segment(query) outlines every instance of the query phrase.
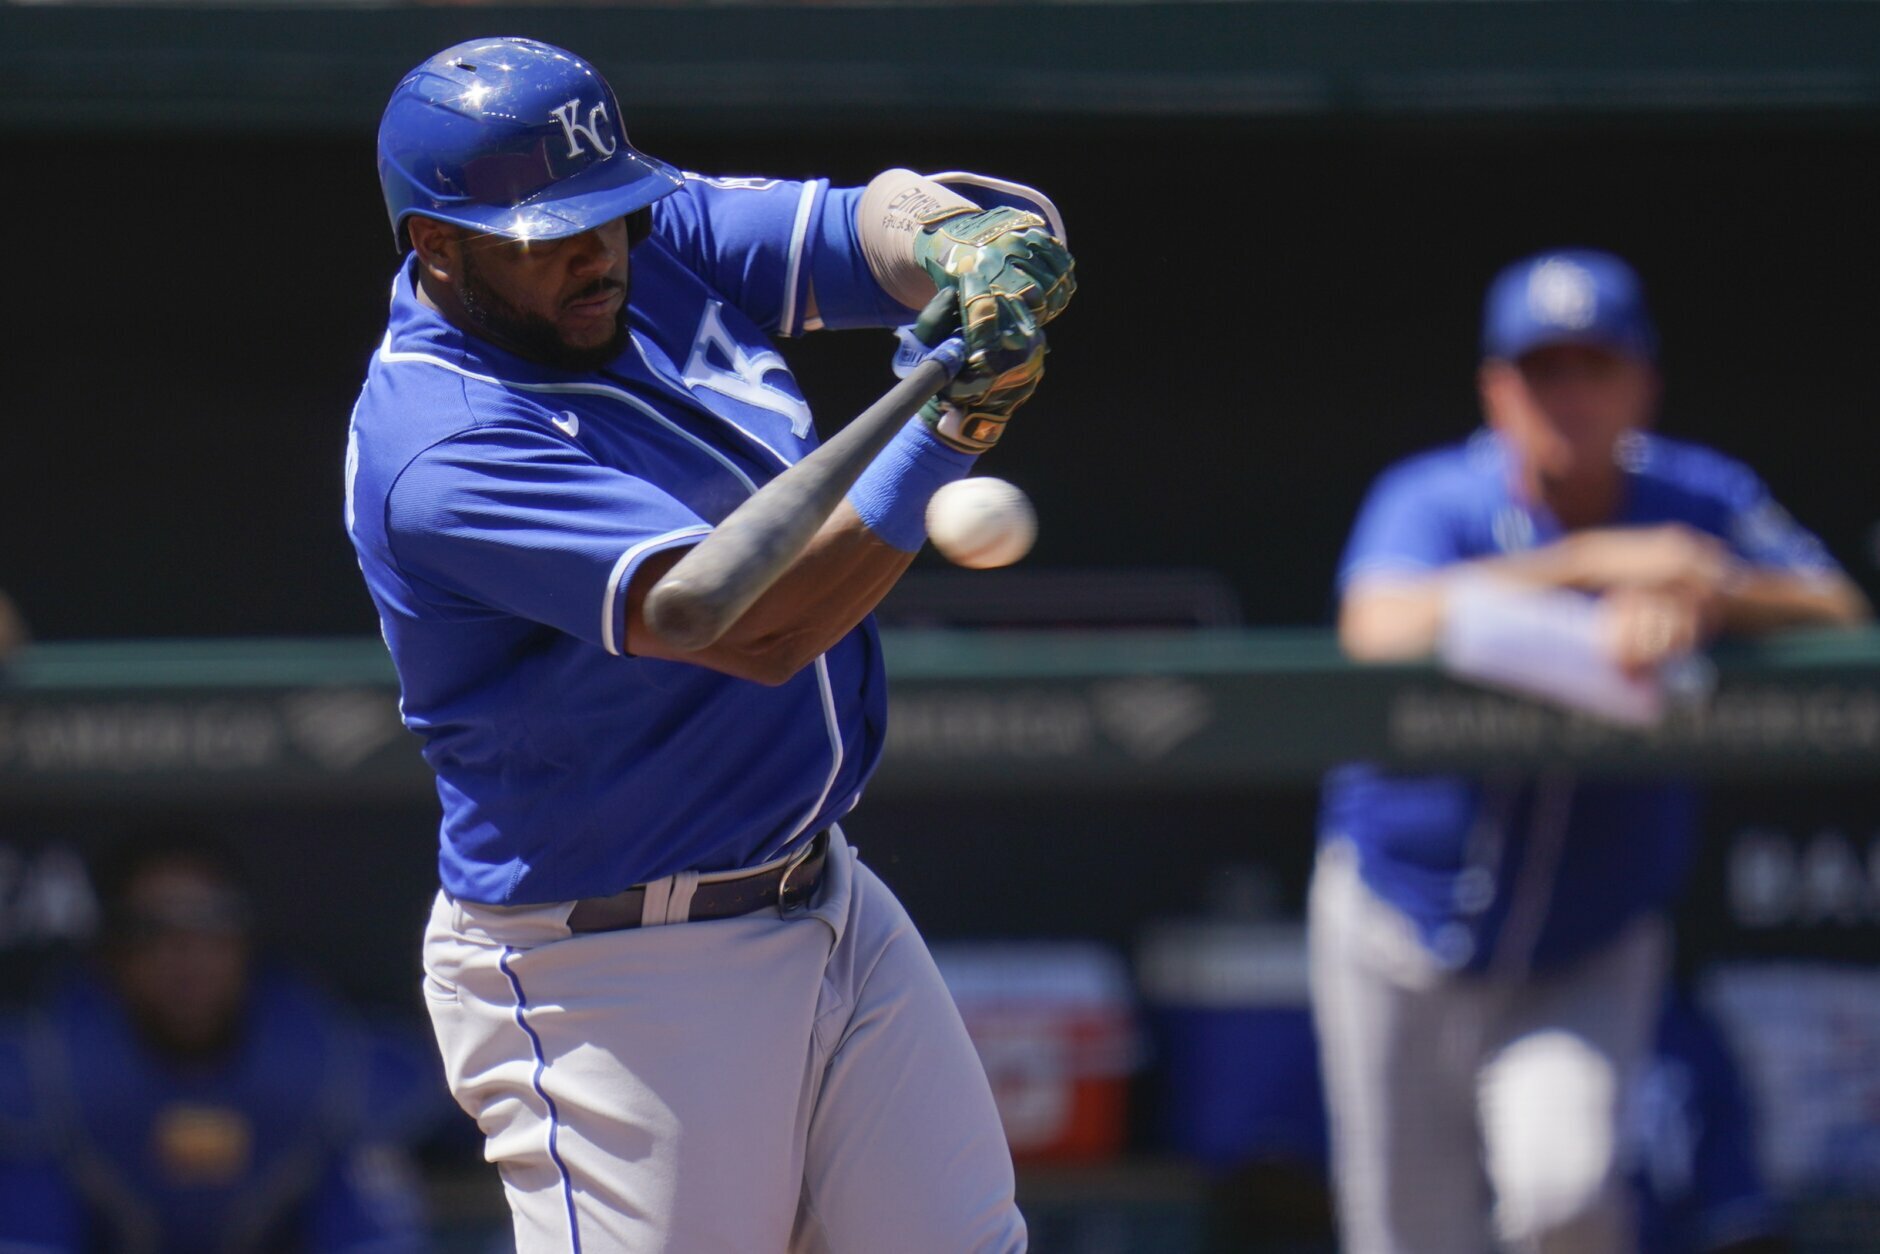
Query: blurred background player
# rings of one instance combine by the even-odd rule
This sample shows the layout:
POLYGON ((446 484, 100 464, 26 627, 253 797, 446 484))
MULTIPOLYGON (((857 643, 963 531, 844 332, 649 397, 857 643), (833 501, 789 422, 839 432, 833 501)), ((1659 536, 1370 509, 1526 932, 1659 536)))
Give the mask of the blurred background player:
POLYGON ((403 1254, 428 1248, 406 1147, 442 1108, 434 1065, 411 1043, 371 1033, 301 980, 256 959, 251 908, 234 860, 220 845, 189 833, 161 833, 135 841, 102 878, 106 929, 95 969, 70 973, 41 1007, 0 1039, 0 1247, 10 1252, 200 1254, 206 1251, 403 1254))
MULTIPOLYGON (((1650 1041, 1666 957, 1665 913, 1684 875, 1694 831, 1694 797, 1678 783, 1581 780, 1566 771, 1411 777, 1353 764, 1327 777, 1310 911, 1313 999, 1325 1062, 1341 1231, 1350 1254, 1471 1254, 1494 1247, 1607 1254, 1633 1247, 1617 1150, 1623 1098, 1650 1041)), ((1410 458, 1382 474, 1364 503, 1340 566, 1339 641, 1353 659, 1383 661, 1430 655, 1443 631, 1447 594, 1461 573, 1537 589, 1571 589, 1601 600, 1610 661, 1642 675, 1724 633, 1864 621, 1868 606, 1811 535, 1795 524, 1748 469, 1713 451, 1649 433, 1658 401, 1657 338, 1635 273, 1610 253, 1567 251, 1537 255, 1506 268, 1488 290, 1478 384, 1488 428, 1463 443, 1410 458)))

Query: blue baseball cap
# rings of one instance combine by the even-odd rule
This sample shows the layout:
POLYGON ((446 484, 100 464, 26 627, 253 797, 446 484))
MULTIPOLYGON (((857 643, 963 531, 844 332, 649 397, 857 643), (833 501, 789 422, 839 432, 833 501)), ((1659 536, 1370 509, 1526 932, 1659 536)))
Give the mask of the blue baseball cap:
POLYGON ((1642 285, 1635 271, 1618 256, 1598 250, 1574 249, 1540 253, 1502 269, 1490 286, 1485 303, 1482 343, 1483 356, 1512 360, 1538 348, 1559 344, 1591 345, 1648 361, 1655 360, 1658 336, 1644 301, 1642 285))

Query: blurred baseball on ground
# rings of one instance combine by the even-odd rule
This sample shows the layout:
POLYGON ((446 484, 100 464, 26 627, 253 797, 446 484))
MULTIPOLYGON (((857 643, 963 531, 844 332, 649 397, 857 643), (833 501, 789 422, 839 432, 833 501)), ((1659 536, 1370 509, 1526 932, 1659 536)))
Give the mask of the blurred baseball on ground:
POLYGON ((973 477, 947 484, 932 496, 926 512, 927 532, 935 547, 954 564, 977 569, 996 568, 1016 562, 1029 551, 1036 537, 1037 525, 1035 510, 1025 493, 1013 484, 997 478, 973 477))

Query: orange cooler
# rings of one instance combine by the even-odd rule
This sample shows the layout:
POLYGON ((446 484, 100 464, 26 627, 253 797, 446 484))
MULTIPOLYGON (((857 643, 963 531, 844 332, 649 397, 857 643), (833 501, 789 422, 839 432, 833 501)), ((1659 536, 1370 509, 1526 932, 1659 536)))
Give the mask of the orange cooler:
POLYGON ((934 954, 987 1071, 1015 1160, 1034 1162, 1094 1162, 1119 1156, 1127 1134, 1127 1080, 1139 1063, 1140 1049, 1128 970, 1120 957, 1100 945, 1074 942, 936 944, 934 954))

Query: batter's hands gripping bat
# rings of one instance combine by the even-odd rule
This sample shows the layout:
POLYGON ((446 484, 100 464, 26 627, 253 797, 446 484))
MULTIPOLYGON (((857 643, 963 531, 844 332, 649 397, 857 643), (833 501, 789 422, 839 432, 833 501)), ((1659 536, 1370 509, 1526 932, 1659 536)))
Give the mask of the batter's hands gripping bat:
MULTIPOLYGON (((647 626, 664 642, 690 652, 710 647, 795 562, 862 472, 910 418, 952 379, 963 353, 928 355, 893 387, 826 442, 759 489, 686 553, 648 593, 641 609, 647 626)), ((914 334, 923 344, 935 345, 957 312, 956 292, 943 286, 914 323, 914 334)))

